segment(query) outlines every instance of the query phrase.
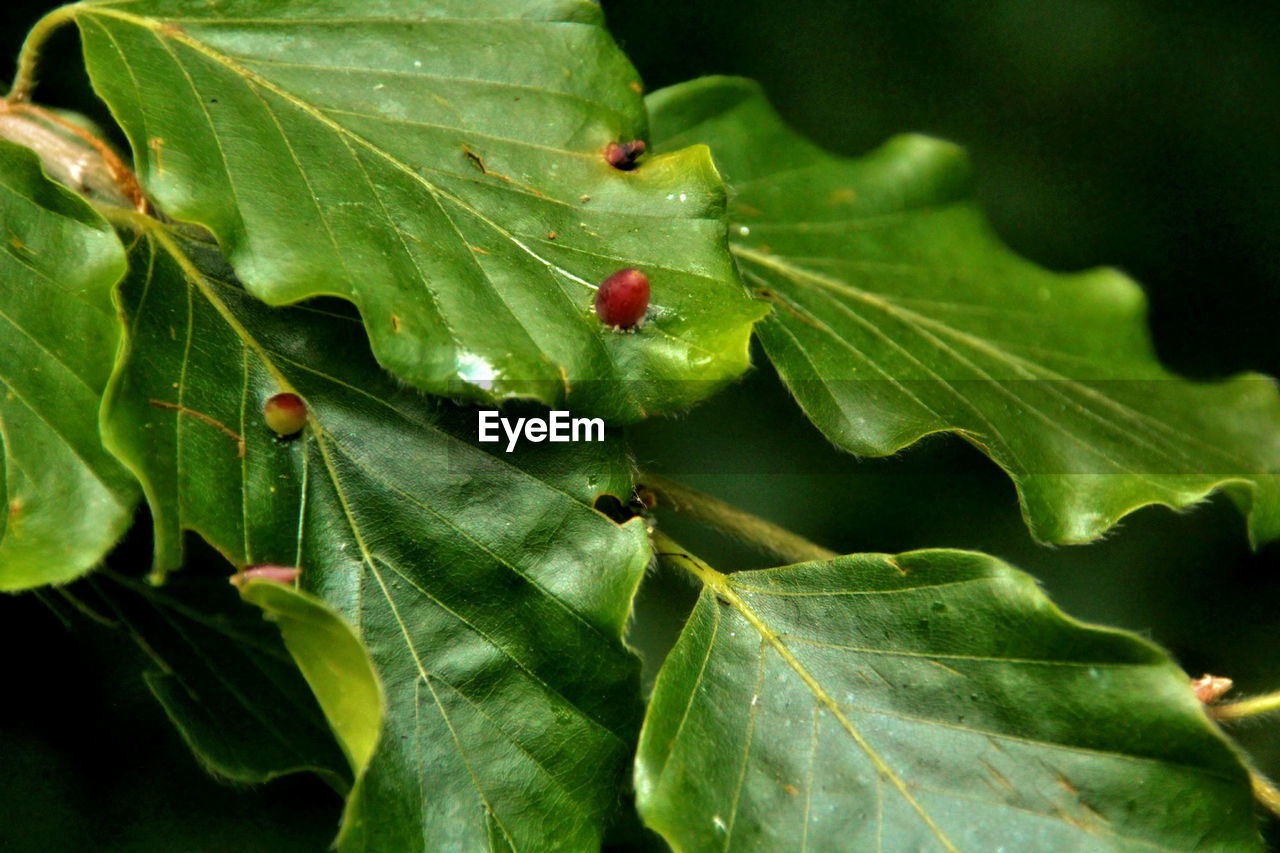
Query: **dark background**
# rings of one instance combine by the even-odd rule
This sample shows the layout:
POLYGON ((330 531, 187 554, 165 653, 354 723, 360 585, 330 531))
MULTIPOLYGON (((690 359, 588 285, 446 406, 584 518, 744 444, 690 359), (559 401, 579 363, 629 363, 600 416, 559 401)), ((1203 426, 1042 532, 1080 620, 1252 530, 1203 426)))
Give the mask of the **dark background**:
MULTIPOLYGON (((652 89, 705 73, 737 73, 759 79, 782 114, 802 132, 833 151, 856 155, 898 131, 923 131, 964 144, 974 159, 978 192, 998 229, 1015 249, 1051 268, 1069 270, 1105 263, 1123 268, 1146 286, 1157 349, 1171 368, 1209 378, 1248 368, 1280 376, 1280 6, 1273 2, 1210 3, 1167 0, 984 0, 980 3, 810 0, 688 0, 674 4, 605 2, 614 32, 652 89)), ((1280 547, 1249 553, 1241 516, 1222 498, 1180 515, 1153 507, 1131 516, 1104 541, 1087 547, 1045 548, 1032 543, 1018 515, 1014 490, 999 471, 964 443, 939 437, 889 460, 858 460, 837 452, 803 419, 758 352, 755 371, 741 383, 683 417, 632 429, 639 460, 844 551, 897 551, 932 545, 986 549, 1033 573, 1069 614, 1141 632, 1168 649, 1190 673, 1230 674, 1243 694, 1280 689, 1280 547)), ((324 850, 336 829, 341 803, 323 784, 301 776, 251 790, 218 785, 205 775, 146 692, 129 641, 78 619, 70 629, 41 602, 28 596, 0 599, 0 648, 5 649, 0 719, 0 850, 324 850)), ((657 573, 642 590, 636 643, 659 660, 694 593, 688 583, 657 573)), ((38 97, 45 104, 74 108, 108 121, 86 87, 73 34, 56 39, 38 97)), ((663 519, 674 535, 722 569, 760 567, 768 560, 675 519, 663 519)), ((50 4, 9 2, 0 11, 0 63, 11 61, 25 31, 50 4)), ((1235 731, 1263 769, 1280 777, 1280 721, 1262 721, 1235 731)), ((148 562, 145 522, 111 560, 120 570, 139 570, 148 562)))

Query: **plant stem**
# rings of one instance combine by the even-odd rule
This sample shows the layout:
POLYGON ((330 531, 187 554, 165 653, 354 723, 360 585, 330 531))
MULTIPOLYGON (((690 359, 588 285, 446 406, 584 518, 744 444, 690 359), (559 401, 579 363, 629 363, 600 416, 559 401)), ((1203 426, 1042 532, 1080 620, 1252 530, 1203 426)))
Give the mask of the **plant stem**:
POLYGON ((790 563, 834 559, 838 554, 780 526, 751 514, 716 498, 654 473, 640 472, 638 483, 650 490, 658 497, 659 504, 724 532, 733 537, 767 551, 790 563))
POLYGON ((725 584, 725 576, 685 549, 671 538, 659 530, 653 528, 650 532, 650 538, 655 550, 655 555, 660 562, 667 563, 687 571, 695 577, 704 585, 717 592, 725 584))
POLYGON ((1259 773, 1250 768, 1249 772, 1252 790, 1255 799, 1269 811, 1273 816, 1280 817, 1280 791, 1259 773))
POLYGON ((18 65, 13 84, 5 100, 13 102, 29 100, 37 81, 36 74, 42 48, 54 31, 74 19, 77 10, 75 5, 68 5, 53 10, 38 21, 29 32, 19 53, 18 65))
POLYGON ((1262 714, 1280 712, 1280 691, 1260 696, 1228 703, 1207 706, 1208 710, 1214 718, 1220 721, 1231 721, 1262 714))

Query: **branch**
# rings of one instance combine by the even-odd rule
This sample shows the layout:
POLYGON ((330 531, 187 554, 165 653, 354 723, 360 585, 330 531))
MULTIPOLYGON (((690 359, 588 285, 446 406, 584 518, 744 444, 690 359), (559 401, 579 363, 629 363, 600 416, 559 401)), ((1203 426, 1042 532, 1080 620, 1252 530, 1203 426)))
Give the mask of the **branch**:
POLYGON ((1237 720, 1252 716, 1280 711, 1280 692, 1274 692, 1260 696, 1222 704, 1206 706, 1208 710, 1215 719, 1225 722, 1237 720))
POLYGON ((655 494, 660 506, 664 506, 773 554, 790 563, 834 559, 838 554, 780 526, 760 518, 711 496, 657 474, 641 471, 637 482, 655 494))
POLYGON ((29 32, 19 54, 18 65, 13 84, 5 100, 12 102, 20 102, 29 100, 37 82, 36 75, 41 50, 54 31, 74 19, 77 10, 74 5, 67 5, 53 10, 38 21, 29 32))

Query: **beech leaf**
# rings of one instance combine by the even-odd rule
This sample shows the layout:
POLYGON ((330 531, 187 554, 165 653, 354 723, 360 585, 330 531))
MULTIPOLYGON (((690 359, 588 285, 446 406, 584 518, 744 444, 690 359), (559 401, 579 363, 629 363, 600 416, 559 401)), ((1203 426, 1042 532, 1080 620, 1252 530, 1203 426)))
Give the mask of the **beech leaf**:
POLYGON ((82 3, 74 7, 91 79, 130 139, 140 180, 165 214, 210 228, 250 293, 276 305, 318 295, 340 295, 358 305, 379 361, 399 377, 432 393, 488 402, 523 396, 622 422, 688 406, 746 369, 751 325, 762 313, 738 280, 724 243, 724 188, 704 146, 641 159, 631 172, 606 163, 605 147, 646 137, 646 117, 637 74, 608 35, 599 6, 588 1, 372 3, 357 0, 288 4, 250 0, 210 4, 171 0, 82 3), (641 269, 653 282, 649 319, 632 334, 606 328, 592 311, 595 289, 608 275, 628 266, 641 269))
POLYGON ((43 174, 35 153, 0 139, 0 445, 4 454, 0 480, 6 500, 0 511, 0 590, 12 591, 71 580, 96 564, 130 525, 138 491, 127 471, 103 449, 98 428, 99 409, 120 336, 118 319, 111 302, 111 289, 125 271, 125 252, 112 229, 81 199, 43 174))
POLYGON ((954 145, 918 136, 901 136, 862 158, 846 159, 823 152, 786 127, 754 84, 738 79, 708 78, 655 93, 649 100, 658 145, 709 144, 733 191, 729 212, 732 249, 748 285, 775 310, 757 329, 765 350, 808 416, 834 443, 857 454, 883 457, 936 432, 956 432, 1010 473, 1032 533, 1043 542, 1080 543, 1096 539, 1125 515, 1149 503, 1185 508, 1222 488, 1248 516, 1249 533, 1255 545, 1280 536, 1280 396, 1272 379, 1251 373, 1220 382, 1192 382, 1168 373, 1155 358, 1145 322, 1146 302, 1135 282, 1111 268, 1063 275, 1049 272, 1016 256, 997 239, 973 200, 967 159, 954 145))
POLYGON ((1066 617, 1045 598, 1032 578, 980 553, 937 550, 897 555, 858 555, 725 576, 699 565, 704 588, 676 646, 659 673, 638 750, 636 781, 639 808, 647 823, 680 850, 1190 850, 1260 850, 1248 772, 1192 695, 1188 679, 1160 650, 1132 635, 1082 625, 1066 617))
MULTIPOLYGON (((381 681, 386 712, 375 750, 349 799, 339 847, 346 850, 486 849, 494 838, 518 850, 557 837, 575 849, 598 845, 628 765, 641 710, 638 661, 622 643, 623 625, 650 551, 639 521, 619 526, 591 507, 598 494, 629 495, 630 472, 617 435, 602 443, 538 445, 525 452, 488 454, 475 445, 477 411, 418 394, 379 370, 350 306, 336 301, 280 309, 267 306, 241 290, 215 248, 153 222, 139 221, 143 230, 120 294, 130 326, 126 355, 113 379, 104 422, 110 446, 138 472, 155 517, 158 569, 181 564, 181 530, 194 529, 237 566, 268 564, 301 568, 301 589, 320 598, 357 632, 381 681), (262 416, 264 402, 277 393, 295 393, 306 403, 306 422, 299 436, 279 439, 262 416)), ((343 718, 371 704, 363 699, 343 709, 342 682, 326 674, 332 651, 313 634, 324 624, 282 625, 288 645, 357 766, 371 738, 344 731, 343 718)), ((286 604, 275 591, 257 585, 245 593, 275 612, 286 604)))

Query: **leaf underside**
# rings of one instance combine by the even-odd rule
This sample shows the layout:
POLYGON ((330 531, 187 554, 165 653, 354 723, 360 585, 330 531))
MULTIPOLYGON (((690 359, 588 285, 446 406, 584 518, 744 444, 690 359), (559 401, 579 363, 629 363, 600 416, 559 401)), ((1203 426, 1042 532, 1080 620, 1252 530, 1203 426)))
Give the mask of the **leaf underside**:
POLYGON ((1251 374, 1212 384, 1182 380, 1159 366, 1146 330, 1144 298, 1135 283, 1112 269, 1056 275, 1020 259, 999 242, 972 199, 968 161, 953 145, 917 136, 901 136, 859 160, 826 154, 785 127, 755 85, 738 79, 709 78, 658 92, 648 98, 658 146, 710 145, 732 191, 729 211, 731 248, 749 288, 775 305, 772 315, 757 328, 766 352, 810 419, 833 441, 856 454, 889 455, 933 432, 956 432, 993 458, 1015 481, 1030 530, 1040 541, 1079 543, 1095 539, 1127 514, 1147 503, 1186 508, 1220 487, 1248 514, 1250 539, 1257 544, 1280 536, 1280 396, 1272 379, 1251 374))
POLYGON ((316 701, 281 640, 280 631, 263 620, 261 611, 244 603, 224 579, 176 578, 162 588, 112 573, 85 578, 71 593, 82 597, 85 605, 112 620, 131 635, 151 665, 142 677, 203 766, 222 779, 244 784, 259 784, 289 773, 315 771, 340 790, 349 787, 351 774, 316 701))
POLYGON ((115 234, 84 201, 45 176, 33 152, 0 140, 0 445, 3 449, 4 505, 0 512, 0 590, 11 591, 71 580, 97 563, 129 526, 138 490, 126 471, 102 448, 98 430, 98 412, 120 335, 110 293, 125 269, 124 251, 115 234))
MULTIPOLYGON (((352 792, 339 845, 344 850, 488 849, 495 840, 519 849, 556 836, 575 848, 596 845, 627 769, 640 711, 638 662, 620 641, 630 601, 649 556, 640 524, 618 526, 590 507, 599 493, 630 494, 630 473, 618 443, 541 446, 514 461, 487 454, 459 436, 474 435, 476 413, 405 389, 376 367, 357 318, 340 301, 272 310, 240 289, 214 249, 155 225, 138 242, 120 295, 128 323, 127 352, 108 394, 103 427, 111 448, 139 474, 155 517, 159 568, 179 565, 182 528, 196 530, 237 565, 269 563, 302 567, 302 584, 356 628, 383 685, 387 715, 372 760, 352 792), (308 424, 294 440, 278 440, 261 419, 263 401, 278 391, 295 391, 307 402, 308 424)), ((304 673, 325 665, 290 643, 304 673)))
POLYGON ((679 850, 1119 850, 1257 850, 1262 846, 1253 819, 1248 774, 1192 695, 1185 675, 1156 648, 1132 636, 1082 625, 1066 618, 1040 592, 1033 579, 985 555, 953 551, 921 551, 892 557, 871 554, 713 578, 705 588, 681 637, 658 676, 638 752, 636 780, 640 813, 679 850))
POLYGON ((76 5, 90 77, 131 140, 138 176, 165 214, 210 228, 250 292, 275 305, 318 295, 340 295, 358 305, 378 360, 400 378, 433 393, 487 402, 522 396, 623 422, 688 406, 746 369, 751 324, 768 309, 748 298, 725 247, 723 186, 704 147, 643 159, 635 171, 614 170, 601 155, 607 143, 644 138, 646 118, 636 73, 610 38, 597 5, 583 0, 548 2, 306 3, 133 0, 76 5), (635 266, 650 276, 653 298, 648 320, 631 334, 606 329, 593 314, 594 288, 605 276, 635 266))

